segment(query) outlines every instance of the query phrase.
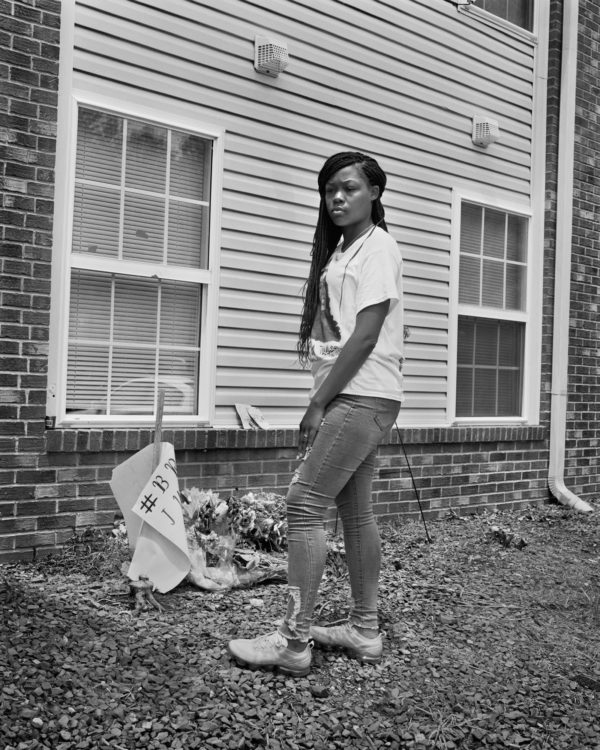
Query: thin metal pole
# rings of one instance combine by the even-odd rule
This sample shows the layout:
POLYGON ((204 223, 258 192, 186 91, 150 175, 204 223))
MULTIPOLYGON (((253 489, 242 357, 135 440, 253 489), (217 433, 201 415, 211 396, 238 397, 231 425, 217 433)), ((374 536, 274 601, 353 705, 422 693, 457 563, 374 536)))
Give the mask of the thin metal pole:
POLYGON ((429 534, 422 507, 419 493, 405 447, 397 421, 395 423, 397 433, 411 478, 414 491, 419 507, 420 513, 425 530, 427 540, 431 545, 432 540, 429 534))

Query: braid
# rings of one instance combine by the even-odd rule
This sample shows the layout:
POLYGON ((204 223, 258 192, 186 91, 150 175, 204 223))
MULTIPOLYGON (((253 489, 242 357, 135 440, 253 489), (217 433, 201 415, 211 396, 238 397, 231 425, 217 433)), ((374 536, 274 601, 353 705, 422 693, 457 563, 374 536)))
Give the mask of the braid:
POLYGON ((297 346, 300 362, 305 366, 309 359, 312 328, 319 304, 319 288, 321 274, 328 260, 334 251, 342 234, 342 230, 334 224, 328 214, 325 202, 325 188, 327 183, 334 174, 345 167, 355 165, 361 169, 369 185, 379 187, 379 195, 372 203, 371 221, 388 232, 384 217, 385 213, 381 200, 387 181, 385 174, 375 159, 359 152, 341 152, 328 158, 318 174, 318 188, 321 197, 318 218, 313 240, 309 275, 304 287, 304 303, 297 346))

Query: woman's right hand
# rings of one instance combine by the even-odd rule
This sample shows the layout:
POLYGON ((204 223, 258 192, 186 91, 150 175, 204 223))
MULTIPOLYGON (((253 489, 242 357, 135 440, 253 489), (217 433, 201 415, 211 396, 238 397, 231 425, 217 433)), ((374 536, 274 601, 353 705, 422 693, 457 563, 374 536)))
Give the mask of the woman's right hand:
POLYGON ((299 441, 297 458, 304 458, 309 448, 311 448, 322 422, 324 415, 324 408, 314 402, 311 402, 304 415, 301 421, 299 429, 299 441))

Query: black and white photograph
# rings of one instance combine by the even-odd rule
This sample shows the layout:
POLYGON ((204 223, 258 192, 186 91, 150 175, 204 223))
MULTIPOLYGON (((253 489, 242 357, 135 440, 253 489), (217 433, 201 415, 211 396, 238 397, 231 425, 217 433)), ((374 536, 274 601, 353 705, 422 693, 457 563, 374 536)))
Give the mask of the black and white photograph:
POLYGON ((600 750, 600 2, 596 0, 0 0, 0 750, 600 750))

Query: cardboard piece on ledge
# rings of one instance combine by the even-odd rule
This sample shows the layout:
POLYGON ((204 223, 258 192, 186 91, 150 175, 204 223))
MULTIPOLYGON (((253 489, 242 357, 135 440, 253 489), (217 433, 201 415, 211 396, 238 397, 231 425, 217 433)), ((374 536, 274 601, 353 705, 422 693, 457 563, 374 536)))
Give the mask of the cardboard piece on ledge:
POLYGON ((235 407, 244 429, 268 429, 269 425, 267 421, 258 408, 247 404, 236 403, 235 407))

